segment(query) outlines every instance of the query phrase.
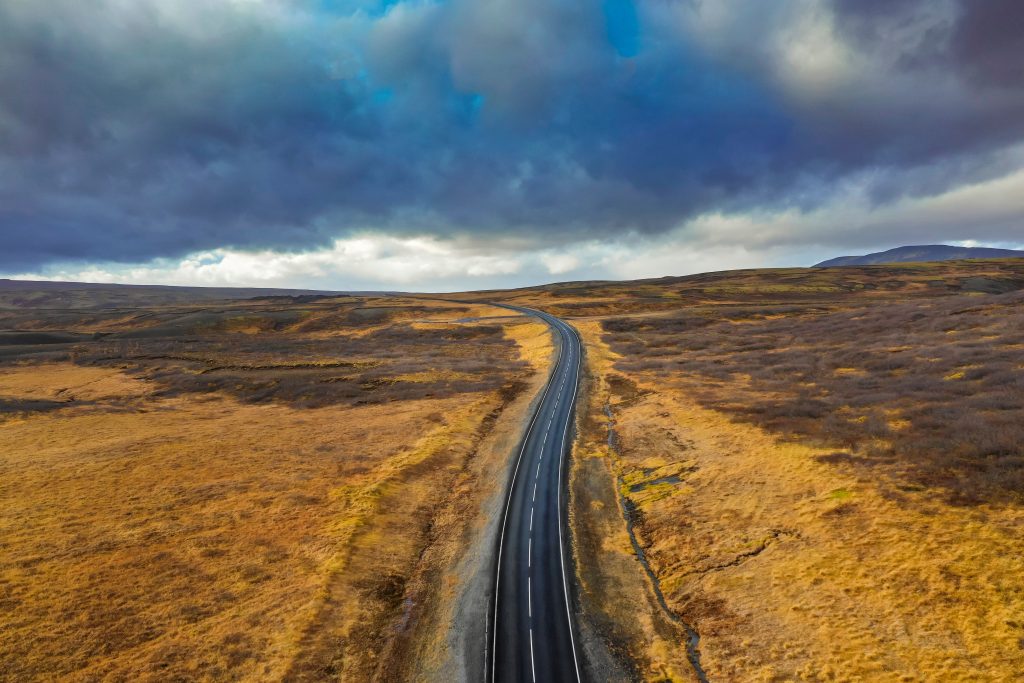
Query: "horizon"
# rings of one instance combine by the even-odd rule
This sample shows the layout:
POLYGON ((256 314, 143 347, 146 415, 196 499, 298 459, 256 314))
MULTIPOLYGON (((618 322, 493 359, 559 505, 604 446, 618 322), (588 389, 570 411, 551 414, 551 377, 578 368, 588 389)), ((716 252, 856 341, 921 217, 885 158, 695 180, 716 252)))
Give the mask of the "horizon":
MULTIPOLYGON (((811 265, 795 265, 755 266, 700 270, 676 274, 647 275, 633 278, 600 278, 544 280, 505 287, 480 287, 469 289, 387 289, 350 289, 312 288, 288 285, 244 284, 202 284, 108 280, 87 281, 68 279, 58 276, 48 276, 23 277, 0 275, 0 281, 26 283, 37 282, 41 283, 100 286, 107 285, 137 287, 169 287, 209 289, 233 289, 287 291, 347 295, 368 294, 392 296, 462 292, 505 291, 539 288, 576 283, 650 281, 679 278, 690 276, 734 271, 739 272, 758 270, 798 270, 818 267, 817 263, 811 265)), ((1016 246, 976 244, 972 241, 969 245, 956 244, 904 245, 871 253, 882 253, 902 248, 951 247, 1008 249, 1024 252, 1024 248, 1016 246)), ((872 264, 856 264, 860 267, 875 267, 889 264, 876 263, 872 264)), ((848 257, 855 255, 842 255, 848 257)))
POLYGON ((583 6, 551 0, 428 3, 403 0, 195 0, 80 3, 63 1, 0 5, 0 211, 0 275, 8 278, 113 283, 355 290, 447 291, 523 287, 543 282, 643 278, 745 268, 807 266, 833 257, 926 243, 1024 248, 1024 44, 1012 27, 1024 20, 1024 6, 1014 2, 787 0, 769 5, 749 0, 711 4, 615 0, 583 6))

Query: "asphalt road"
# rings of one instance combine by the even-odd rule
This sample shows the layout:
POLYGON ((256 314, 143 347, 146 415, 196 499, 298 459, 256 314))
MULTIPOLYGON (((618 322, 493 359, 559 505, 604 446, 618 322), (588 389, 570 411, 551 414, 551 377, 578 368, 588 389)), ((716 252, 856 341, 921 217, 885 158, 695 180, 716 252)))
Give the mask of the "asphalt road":
POLYGON ((558 360, 519 452, 501 527, 485 658, 489 680, 495 683, 581 681, 581 674, 572 615, 570 583, 574 575, 566 528, 567 512, 567 451, 571 448, 574 404, 576 399, 581 358, 580 340, 574 329, 557 318, 534 310, 515 308, 521 312, 536 315, 549 324, 561 342, 558 360))

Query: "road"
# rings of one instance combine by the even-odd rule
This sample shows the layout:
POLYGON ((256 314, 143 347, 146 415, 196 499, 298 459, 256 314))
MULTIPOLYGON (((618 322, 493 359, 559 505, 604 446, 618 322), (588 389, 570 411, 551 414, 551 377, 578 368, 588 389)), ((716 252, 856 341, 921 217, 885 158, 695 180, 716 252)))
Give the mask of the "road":
POLYGON ((520 312, 537 316, 550 325, 560 342, 559 355, 549 381, 520 448, 500 530, 493 597, 485 660, 491 683, 524 682, 555 683, 581 680, 569 586, 574 575, 567 531, 566 454, 572 443, 573 414, 578 386, 581 358, 580 340, 574 329, 558 318, 536 311, 508 306, 520 312))

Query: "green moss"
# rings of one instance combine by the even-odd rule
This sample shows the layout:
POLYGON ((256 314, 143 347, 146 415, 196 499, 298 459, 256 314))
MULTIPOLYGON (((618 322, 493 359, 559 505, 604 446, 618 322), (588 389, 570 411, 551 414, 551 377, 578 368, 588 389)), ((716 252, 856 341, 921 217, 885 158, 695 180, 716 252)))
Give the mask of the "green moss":
POLYGON ((642 506, 671 496, 677 491, 677 487, 671 484, 665 483, 660 484, 653 484, 644 488, 641 494, 633 494, 634 499, 642 506))
POLYGON ((845 488, 839 488, 830 492, 829 496, 831 500, 839 501, 843 501, 848 499, 853 496, 853 492, 845 488))

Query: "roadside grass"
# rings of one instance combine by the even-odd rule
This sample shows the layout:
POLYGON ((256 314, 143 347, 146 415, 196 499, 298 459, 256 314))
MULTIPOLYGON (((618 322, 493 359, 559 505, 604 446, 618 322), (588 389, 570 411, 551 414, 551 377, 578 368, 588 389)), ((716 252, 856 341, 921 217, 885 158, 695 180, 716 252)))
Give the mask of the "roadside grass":
POLYGON ((636 556, 624 517, 632 513, 623 506, 630 498, 624 498, 618 481, 624 476, 636 483, 643 475, 623 464, 614 441, 610 444, 605 410, 623 400, 614 392, 616 375, 612 367, 619 357, 600 341, 600 324, 593 321, 575 323, 585 343, 586 374, 581 391, 584 401, 578 407, 577 428, 579 432, 571 461, 570 494, 570 521, 576 555, 583 627, 593 628, 592 636, 606 643, 613 661, 598 661, 598 675, 614 681, 631 677, 654 681, 690 680, 691 669, 683 643, 688 636, 678 621, 660 606, 653 586, 636 556))
POLYGON ((510 324, 505 327, 505 337, 515 342, 516 347, 519 351, 519 359, 527 363, 536 371, 546 371, 551 361, 551 342, 549 329, 546 324, 534 319, 522 319, 516 324, 510 324))
MULTIPOLYGON (((663 386, 657 378, 643 378, 633 392, 624 381, 612 382, 611 409, 616 441, 611 467, 631 481, 644 481, 654 455, 667 461, 685 459, 687 466, 667 495, 621 487, 618 494, 633 508, 632 527, 671 610, 699 632, 701 663, 711 680, 1007 680, 1024 665, 1020 623, 1013 615, 1024 609, 1024 598, 1014 565, 1024 546, 1020 532, 1024 513, 1019 505, 950 505, 940 489, 905 487, 875 469, 859 470, 833 458, 834 450, 780 438, 755 425, 734 421, 730 415, 703 407, 684 390, 663 386)), ((655 630, 639 633, 622 630, 618 643, 638 662, 648 662, 646 680, 659 680, 658 673, 676 660, 648 646, 655 630)), ((616 605, 626 586, 590 581, 591 590, 614 587, 614 593, 597 595, 593 602, 623 618, 616 605)), ((588 557, 609 579, 626 575, 612 572, 607 550, 588 557)), ((634 599, 632 624, 658 618, 655 604, 641 618, 638 606, 652 603, 634 599)), ((675 653, 684 651, 686 639, 677 635, 675 653)), ((615 536, 607 532, 604 543, 610 545, 615 536)))

